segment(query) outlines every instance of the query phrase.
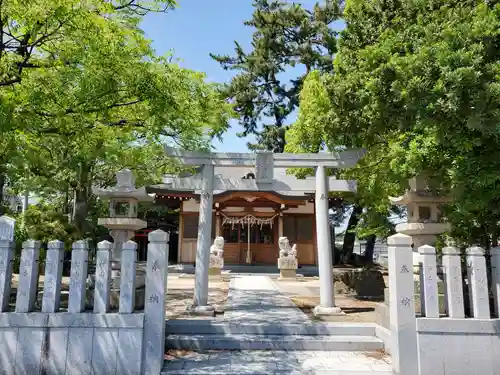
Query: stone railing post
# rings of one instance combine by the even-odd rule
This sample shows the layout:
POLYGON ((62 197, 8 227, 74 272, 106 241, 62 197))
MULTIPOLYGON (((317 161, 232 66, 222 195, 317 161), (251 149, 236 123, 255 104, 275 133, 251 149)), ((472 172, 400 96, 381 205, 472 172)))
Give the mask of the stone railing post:
POLYGON ((467 270, 469 290, 469 296, 472 315, 474 318, 485 319, 490 319, 490 314, 486 265, 486 260, 484 256, 484 250, 479 247, 472 247, 467 249, 467 270))
POLYGON ((149 241, 147 258, 146 281, 146 291, 144 315, 143 358, 144 374, 156 374, 160 373, 163 365, 164 357, 165 335, 165 318, 166 308, 165 309, 168 267, 168 246, 169 234, 161 230, 156 230, 148 235, 149 241))
POLYGON ((418 375, 418 353, 415 308, 414 304, 415 298, 414 292, 413 265, 412 239, 409 235, 397 234, 388 238, 389 283, 390 297, 389 308, 390 306, 390 322, 391 338, 392 342, 391 349, 393 369, 396 374, 413 375, 418 375))
POLYGON ((422 263, 422 278, 420 281, 420 287, 423 292, 423 308, 422 313, 425 317, 432 318, 439 318, 439 306, 437 280, 437 270, 436 251, 434 247, 425 244, 418 249, 422 263))
POLYGON ((491 274, 492 278, 491 282, 492 286, 492 293, 494 298, 494 302, 495 316, 500 318, 500 247, 490 248, 491 260, 491 269, 492 267, 491 274))
POLYGON ((73 313, 79 313, 85 311, 86 286, 86 282, 88 267, 88 247, 86 241, 81 240, 73 243, 72 248, 70 279, 69 299, 68 304, 68 312, 73 313))
POLYGON ((122 245, 121 264, 120 290, 119 313, 132 313, 135 307, 136 275, 136 265, 135 263, 137 255, 137 243, 133 241, 128 241, 122 245))
POLYGON ((26 313, 34 310, 38 289, 38 273, 40 249, 40 241, 28 240, 23 243, 23 248, 21 254, 19 277, 15 311, 18 313, 26 313))
POLYGON ((446 307, 447 313, 450 318, 465 318, 464 309, 462 274, 460 252, 457 248, 450 246, 443 248, 442 253, 443 255, 442 260, 445 279, 446 307))
POLYGON ((12 269, 13 251, 13 241, 0 239, 0 312, 4 312, 8 310, 9 303, 10 299, 11 289, 12 269))
POLYGON ((111 259, 112 255, 111 252, 113 244, 108 241, 100 241, 97 246, 98 249, 96 257, 96 270, 95 279, 94 302, 93 309, 95 313, 105 313, 110 311, 110 296, 111 274, 111 259))
POLYGON ((55 240, 48 243, 48 247, 46 255, 44 281, 44 289, 42 303, 42 312, 49 313, 53 313, 59 311, 60 305, 60 300, 62 277, 64 254, 64 243, 58 240, 55 240))

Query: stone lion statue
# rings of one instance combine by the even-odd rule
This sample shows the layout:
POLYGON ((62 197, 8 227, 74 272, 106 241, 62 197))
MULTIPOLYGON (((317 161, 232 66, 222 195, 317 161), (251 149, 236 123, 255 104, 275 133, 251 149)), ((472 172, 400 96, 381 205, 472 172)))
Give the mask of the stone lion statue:
POLYGON ((279 254, 280 258, 283 257, 291 257, 296 258, 297 256, 297 248, 295 243, 292 248, 287 237, 280 237, 278 242, 280 250, 279 254))
POLYGON ((223 257, 224 249, 223 250, 224 244, 224 238, 219 236, 214 239, 214 243, 213 244, 210 248, 210 254, 213 256, 220 257, 222 258, 223 257))

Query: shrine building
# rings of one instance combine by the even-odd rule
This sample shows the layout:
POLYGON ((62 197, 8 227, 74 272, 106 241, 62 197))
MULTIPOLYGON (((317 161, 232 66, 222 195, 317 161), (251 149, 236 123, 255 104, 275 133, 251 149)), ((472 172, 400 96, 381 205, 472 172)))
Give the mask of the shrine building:
MULTIPOLYGON (((317 265, 317 252, 315 199, 316 183, 315 178, 298 179, 292 175, 286 174, 287 169, 271 164, 259 163, 258 158, 254 165, 213 165, 213 193, 211 242, 219 235, 225 239, 224 252, 224 264, 243 264, 276 265, 279 252, 278 239, 283 236, 288 238, 291 245, 297 244, 299 265, 317 265)), ((200 207, 200 200, 203 193, 201 189, 203 177, 202 168, 198 168, 199 173, 184 177, 165 177, 162 184, 149 186, 147 192, 155 194, 156 203, 166 205, 171 209, 179 210, 179 234, 177 258, 178 263, 186 264, 195 263, 196 257, 200 207)), ((330 191, 356 191, 355 182, 337 180, 329 178, 330 191)), ((272 163, 273 154, 259 153, 261 159, 270 158, 272 163)), ((328 198, 331 206, 334 202, 334 198, 328 198)))

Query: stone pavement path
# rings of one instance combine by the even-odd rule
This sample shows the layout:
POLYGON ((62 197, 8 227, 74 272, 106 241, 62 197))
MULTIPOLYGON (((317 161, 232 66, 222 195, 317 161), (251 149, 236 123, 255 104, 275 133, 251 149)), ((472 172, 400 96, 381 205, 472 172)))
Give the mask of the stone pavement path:
POLYGON ((183 374, 187 375, 196 374, 214 374, 235 375, 260 374, 264 375, 273 374, 302 374, 307 375, 311 374, 340 375, 392 375, 390 360, 377 353, 349 352, 281 351, 219 351, 217 352, 191 353, 170 363, 161 375, 183 374))
POLYGON ((231 322, 238 321, 247 324, 260 324, 287 323, 306 324, 311 322, 307 316, 286 296, 279 292, 276 286, 268 276, 254 275, 247 276, 237 276, 231 279, 228 296, 227 305, 224 316, 220 321, 231 322))
MULTIPOLYGON (((241 351, 220 351, 188 352, 179 357, 171 357, 167 354, 167 364, 161 375, 181 374, 185 375, 196 374, 225 375, 270 374, 284 374, 366 375, 392 375, 390 358, 383 353, 375 352, 321 351, 252 350, 243 350, 241 351)), ((233 277, 230 282, 227 305, 223 318, 217 321, 222 323, 269 324, 313 324, 305 314, 286 296, 280 292, 272 280, 268 276, 254 275, 233 277)))

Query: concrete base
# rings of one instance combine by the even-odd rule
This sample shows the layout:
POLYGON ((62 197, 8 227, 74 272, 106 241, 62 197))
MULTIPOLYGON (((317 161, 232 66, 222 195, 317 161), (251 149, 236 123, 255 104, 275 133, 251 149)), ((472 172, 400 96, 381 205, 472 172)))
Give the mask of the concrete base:
POLYGON ((215 311, 214 307, 209 305, 205 306, 196 306, 192 305, 187 308, 187 310, 188 314, 194 316, 215 316, 215 311))
POLYGON ((328 316, 345 315, 345 313, 338 307, 325 307, 318 305, 313 310, 314 317, 315 316, 328 316))
POLYGON ((280 274, 279 279, 292 279, 296 278, 296 269, 280 269, 280 274))

